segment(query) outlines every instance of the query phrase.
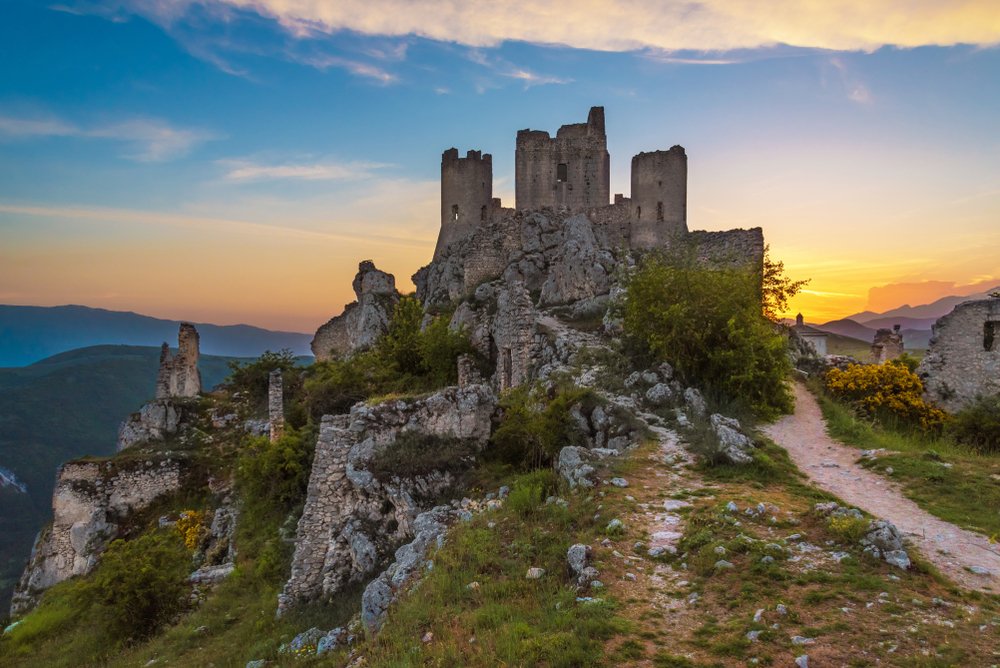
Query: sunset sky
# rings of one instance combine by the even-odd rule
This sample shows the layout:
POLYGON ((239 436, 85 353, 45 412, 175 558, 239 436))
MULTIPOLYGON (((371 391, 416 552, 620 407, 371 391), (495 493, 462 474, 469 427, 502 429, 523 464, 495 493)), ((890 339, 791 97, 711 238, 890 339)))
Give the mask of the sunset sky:
POLYGON ((1000 1, 808 0, 757 1, 561 0, 535 3, 468 0, 173 0, 4 0, 0 5, 0 304, 77 304, 201 321, 311 332, 353 298, 350 283, 360 260, 371 258, 408 290, 410 274, 430 260, 439 223, 439 155, 450 146, 493 153, 496 196, 513 206, 514 133, 526 127, 555 131, 560 124, 584 121, 590 105, 605 105, 614 192, 629 193, 629 161, 636 152, 684 145, 689 157, 689 228, 715 230, 758 225, 792 277, 813 280, 792 306, 813 322, 1000 285, 1000 1))

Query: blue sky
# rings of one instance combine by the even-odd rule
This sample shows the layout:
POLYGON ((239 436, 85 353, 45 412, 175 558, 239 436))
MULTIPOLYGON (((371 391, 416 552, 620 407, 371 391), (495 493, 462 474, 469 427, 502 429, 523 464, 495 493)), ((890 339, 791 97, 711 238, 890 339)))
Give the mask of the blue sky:
POLYGON ((568 3, 582 12, 547 24, 543 6, 485 4, 473 19, 455 4, 324 2, 317 0, 208 0, 39 3, 5 0, 0 9, 0 303, 79 303, 173 317, 309 330, 343 308, 358 261, 371 257, 407 287, 409 275, 429 260, 438 226, 438 175, 441 150, 478 148, 494 155, 495 192, 512 206, 514 134, 520 128, 548 129, 584 120, 591 104, 606 106, 613 191, 628 193, 628 162, 634 153, 682 144, 689 154, 689 226, 693 229, 763 226, 773 250, 796 276, 814 279, 799 307, 830 317, 864 308, 869 286, 936 279, 967 285, 1000 280, 1000 11, 995 2, 955 3, 952 14, 920 2, 888 2, 880 13, 853 2, 830 3, 828 11, 756 11, 744 2, 705 1, 683 15, 674 3, 650 3, 646 21, 630 16, 616 3, 568 3))

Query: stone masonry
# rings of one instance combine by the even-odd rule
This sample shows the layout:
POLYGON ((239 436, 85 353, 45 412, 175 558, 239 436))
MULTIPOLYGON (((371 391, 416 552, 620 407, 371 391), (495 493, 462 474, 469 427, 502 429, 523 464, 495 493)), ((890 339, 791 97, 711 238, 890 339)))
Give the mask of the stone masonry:
POLYGON ((927 398, 950 412, 956 412, 975 400, 977 396, 987 396, 1000 393, 1000 298, 994 297, 961 303, 934 324, 929 348, 917 371, 924 383, 927 398))
POLYGON ((351 354, 371 347, 387 329, 393 310, 400 296, 396 289, 394 276, 377 269, 371 260, 361 261, 353 283, 357 300, 346 306, 341 314, 334 317, 318 329, 311 344, 312 351, 318 361, 351 354))
POLYGON ((351 582, 359 582, 374 571, 382 559, 413 533, 413 519, 453 483, 449 473, 436 472, 422 476, 379 479, 367 468, 378 450, 392 447, 401 433, 414 432, 431 437, 458 438, 484 447, 490 435, 497 397, 487 385, 469 385, 462 388, 450 387, 423 399, 391 401, 376 405, 356 404, 348 415, 323 416, 303 512, 298 524, 290 578, 279 597, 279 615, 295 603, 329 597, 351 582))
POLYGON ((271 443, 278 441, 283 434, 285 425, 284 412, 283 384, 282 371, 279 369, 274 369, 269 376, 268 399, 269 429, 271 443))
POLYGON ((904 350, 903 338, 900 332, 900 325, 895 325, 891 330, 887 328, 879 328, 874 335, 871 351, 872 361, 877 364, 881 364, 899 357, 903 354, 904 350))
POLYGON ((201 391, 201 377, 198 369, 199 351, 199 335, 193 324, 183 323, 179 326, 178 341, 178 351, 175 357, 171 355, 168 344, 164 342, 161 349, 160 364, 157 380, 155 398, 160 399, 167 399, 175 397, 196 397, 201 391))
POLYGON ((43 530, 36 539, 30 560, 14 592, 11 610, 12 616, 23 614, 34 606, 41 592, 71 577, 88 573, 95 565, 101 553, 117 534, 118 524, 129 513, 145 508, 157 498, 180 488, 183 474, 182 462, 168 457, 134 461, 125 466, 117 462, 72 461, 59 468, 53 496, 53 520, 51 526, 43 530))

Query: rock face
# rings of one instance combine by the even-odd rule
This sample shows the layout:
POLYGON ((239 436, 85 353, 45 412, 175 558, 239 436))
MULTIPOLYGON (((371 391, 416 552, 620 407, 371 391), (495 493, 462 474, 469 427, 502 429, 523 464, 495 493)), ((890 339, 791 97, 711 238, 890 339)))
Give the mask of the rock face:
POLYGON ((720 451, 732 464, 750 464, 753 460, 752 452, 753 446, 753 441, 741 431, 741 425, 736 419, 727 417, 720 414, 711 414, 710 423, 718 439, 720 451))
POLYGON ((176 433, 181 429, 186 412, 184 406, 170 400, 155 400, 144 405, 138 412, 131 415, 123 421, 119 428, 117 441, 117 451, 148 441, 162 440, 168 436, 176 433))
POLYGON ((414 521, 426 504, 450 488, 453 481, 449 473, 435 472, 426 475, 394 476, 390 479, 378 479, 368 467, 377 452, 394 446, 400 434, 413 433, 433 437, 458 439, 481 448, 489 438, 496 399, 492 389, 484 385, 470 385, 463 388, 450 387, 421 400, 396 400, 373 406, 358 403, 348 415, 323 417, 304 509, 298 525, 291 576, 279 598, 279 613, 297 602, 330 596, 347 584, 362 580, 393 547, 416 532, 414 521))
POLYGON ((934 324, 929 350, 916 371, 923 381, 927 398, 950 412, 959 411, 980 395, 987 396, 1000 393, 1000 297, 961 303, 934 324))
POLYGON ((157 379, 155 399, 167 399, 175 397, 197 397, 201 391, 201 377, 197 366, 199 358, 199 334, 191 323, 182 323, 179 328, 178 341, 178 353, 172 357, 167 343, 163 343, 161 350, 160 365, 157 379))
POLYGON ((89 573, 110 541, 117 535, 118 523, 128 514, 146 507, 160 496, 178 490, 182 484, 183 462, 170 458, 152 458, 132 463, 125 469, 119 462, 98 462, 77 461, 64 464, 59 470, 53 497, 53 524, 41 532, 36 540, 29 563, 13 595, 11 615, 19 615, 32 608, 41 592, 70 577, 89 573))
POLYGON ((359 270, 352 284, 357 300, 345 306, 344 311, 319 328, 311 344, 311 348, 318 361, 327 360, 333 357, 347 355, 369 348, 386 332, 393 310, 400 296, 396 289, 394 276, 378 270, 370 259, 359 263, 359 270))

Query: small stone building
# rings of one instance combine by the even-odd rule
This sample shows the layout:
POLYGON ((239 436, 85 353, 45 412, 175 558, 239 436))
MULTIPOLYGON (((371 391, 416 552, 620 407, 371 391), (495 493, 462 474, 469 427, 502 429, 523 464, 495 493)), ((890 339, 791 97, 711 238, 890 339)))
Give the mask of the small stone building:
POLYGON ((817 356, 824 357, 828 354, 828 349, 827 342, 828 336, 826 332, 807 325, 804 322, 803 314, 799 313, 796 318, 796 324, 793 328, 794 333, 799 336, 802 341, 812 349, 817 356))
POLYGON ((963 302, 934 324, 928 352, 916 371, 923 381, 927 398, 950 412, 961 410, 979 396, 988 396, 1000 393, 1000 297, 963 302))

